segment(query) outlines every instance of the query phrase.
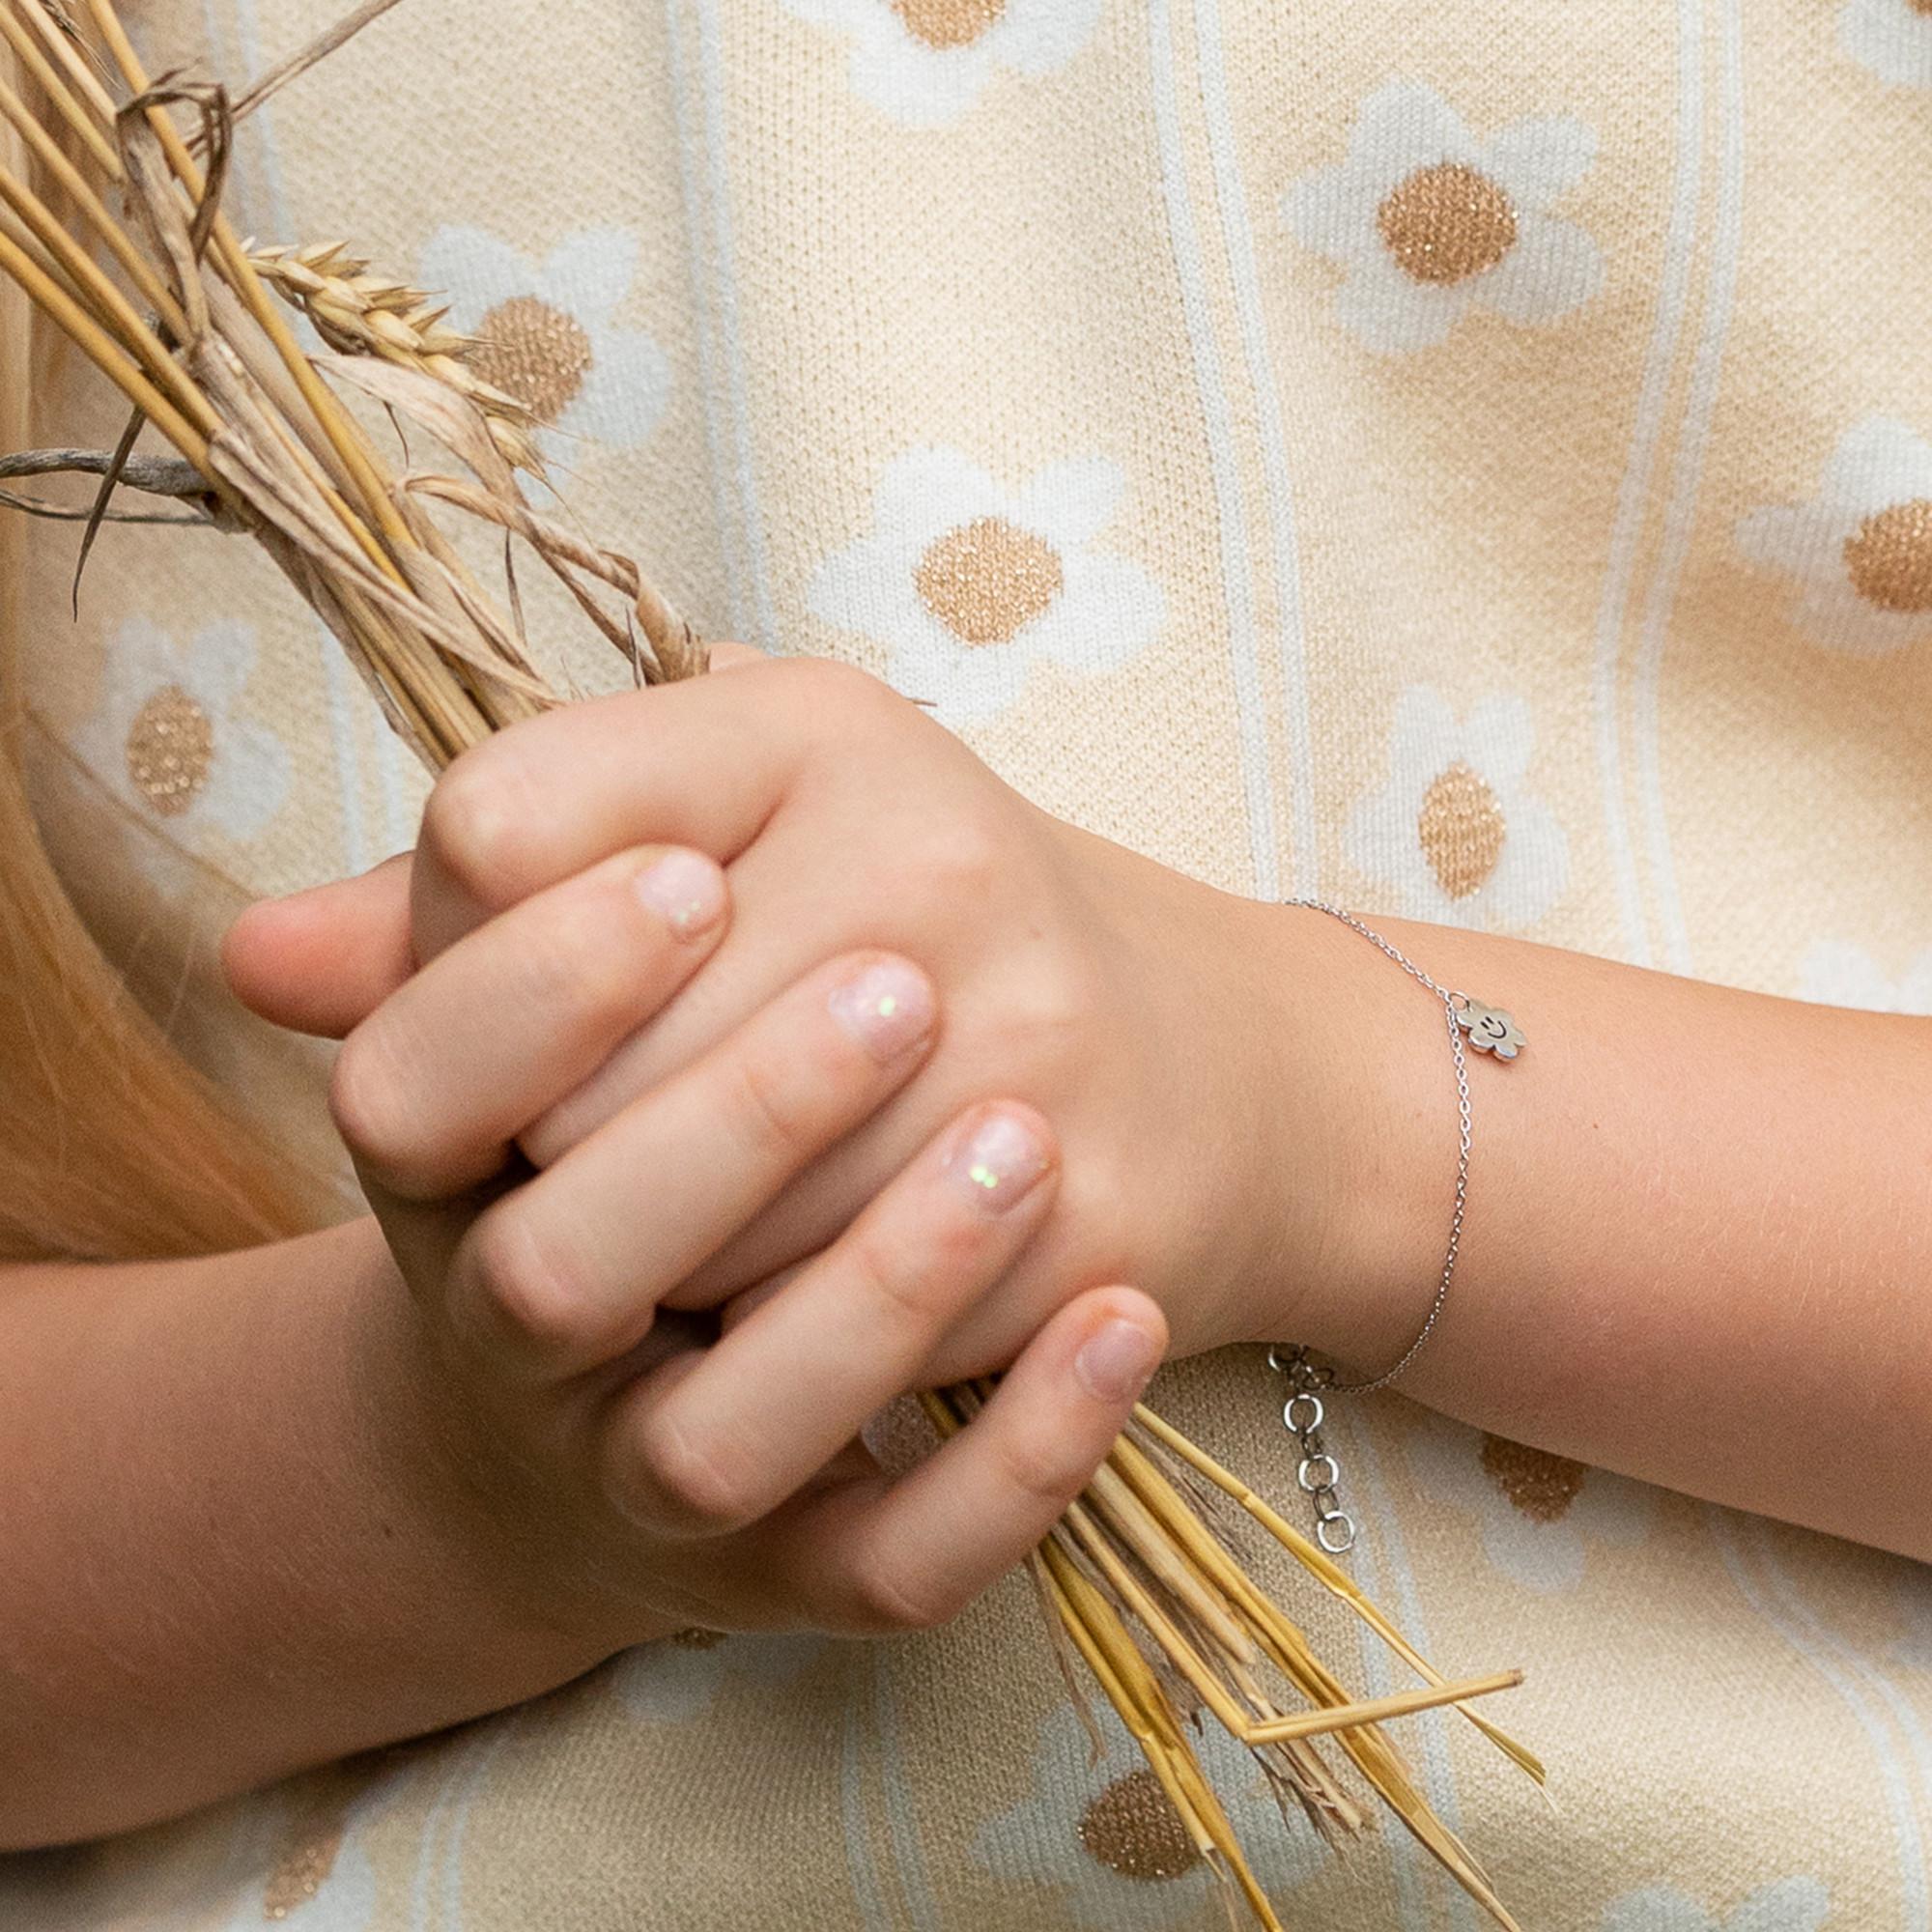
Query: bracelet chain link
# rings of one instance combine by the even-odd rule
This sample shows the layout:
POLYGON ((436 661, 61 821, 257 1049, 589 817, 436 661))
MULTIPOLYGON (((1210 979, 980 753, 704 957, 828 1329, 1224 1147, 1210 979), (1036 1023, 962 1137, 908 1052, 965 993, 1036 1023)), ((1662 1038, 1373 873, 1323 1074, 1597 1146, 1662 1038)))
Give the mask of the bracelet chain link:
POLYGON ((1449 1293, 1460 1255, 1466 1204, 1472 1142, 1471 1102, 1464 1035, 1475 1048, 1501 1061, 1514 1060, 1527 1043, 1509 1013, 1490 1007, 1458 990, 1447 989, 1387 939, 1350 911, 1314 897, 1286 900, 1285 905, 1321 912, 1362 936, 1442 1004, 1454 1068, 1458 1116, 1458 1153, 1454 1201, 1443 1264, 1429 1311, 1418 1333, 1394 1366, 1373 1379, 1340 1382, 1335 1368, 1302 1345, 1275 1344, 1267 1351, 1268 1368, 1288 1376, 1291 1393, 1283 1408, 1284 1425, 1302 1450, 1296 1479, 1314 1508, 1317 1543, 1330 1555, 1345 1555, 1354 1545, 1358 1526, 1338 1501, 1340 1467, 1323 1439, 1327 1396, 1369 1393, 1387 1387, 1403 1374, 1434 1334, 1449 1293))

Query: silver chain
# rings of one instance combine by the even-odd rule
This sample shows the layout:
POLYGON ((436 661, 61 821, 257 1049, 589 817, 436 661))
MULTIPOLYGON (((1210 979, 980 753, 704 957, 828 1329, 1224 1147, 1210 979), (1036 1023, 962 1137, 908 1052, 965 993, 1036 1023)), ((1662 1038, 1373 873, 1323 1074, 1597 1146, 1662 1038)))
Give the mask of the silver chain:
POLYGON ((1267 1351, 1268 1367, 1289 1376, 1292 1392, 1283 1409, 1284 1425, 1297 1439, 1302 1452, 1296 1479, 1315 1511, 1317 1543, 1331 1555, 1347 1554, 1353 1547, 1357 1531, 1354 1521, 1340 1506, 1336 1489, 1341 1472, 1334 1457, 1325 1449, 1322 1432, 1326 1412, 1322 1395, 1335 1389, 1334 1368, 1315 1361, 1305 1346, 1274 1345, 1267 1351))
POLYGON ((1345 1554, 1355 1545, 1356 1523, 1338 1504, 1339 1466, 1321 1435, 1326 1418, 1325 1396, 1365 1394, 1387 1387, 1403 1374, 1435 1332, 1452 1284, 1462 1242, 1472 1145, 1471 1106, 1464 1035, 1481 1050, 1504 1061, 1516 1058, 1525 1043, 1511 1015, 1443 986, 1387 939, 1349 911, 1319 899, 1302 896, 1283 903, 1326 914, 1358 933, 1432 994, 1443 1008, 1454 1067, 1458 1111, 1458 1155, 1454 1202, 1444 1260, 1432 1304, 1417 1335, 1394 1366, 1377 1378, 1350 1383, 1338 1381, 1333 1365, 1318 1361, 1304 1345, 1276 1344, 1267 1350, 1268 1368, 1289 1377, 1292 1392, 1283 1409, 1284 1425, 1302 1449, 1296 1481, 1314 1505, 1317 1541, 1329 1554, 1345 1554))

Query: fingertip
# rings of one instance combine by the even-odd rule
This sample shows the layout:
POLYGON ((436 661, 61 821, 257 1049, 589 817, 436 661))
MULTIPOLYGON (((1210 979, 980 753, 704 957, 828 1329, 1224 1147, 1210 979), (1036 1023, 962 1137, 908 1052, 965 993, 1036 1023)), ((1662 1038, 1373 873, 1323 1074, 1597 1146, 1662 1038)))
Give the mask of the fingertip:
POLYGON ((251 992, 255 984, 257 937, 255 929, 262 924, 265 912, 271 917, 276 900, 258 900, 244 908, 228 925, 219 942, 218 962, 225 981, 238 1000, 253 1011, 255 1005, 251 992))
POLYGON ((1136 1401, 1161 1361, 1169 1342, 1169 1328, 1161 1307, 1143 1293, 1127 1286, 1112 1286, 1092 1291, 1077 1299, 1067 1311, 1078 1330, 1070 1364, 1074 1377, 1090 1397, 1105 1406, 1119 1406, 1136 1401))
POLYGON ((709 855, 688 846, 649 848, 635 878, 635 888, 648 908, 663 920, 678 941, 694 945, 719 936, 729 909, 729 888, 724 868, 709 855))
POLYGON ((771 661, 766 652, 746 643, 733 641, 714 644, 709 647, 709 668, 715 673, 771 661))
POLYGON ((237 1001, 258 1016, 295 1031, 329 1037, 343 1037, 414 970, 407 919, 407 880, 411 855, 405 853, 359 876, 256 901, 237 916, 221 938, 219 957, 224 977, 237 1001))
POLYGON ((230 923, 220 942, 219 962, 228 985, 240 1003, 262 1017, 277 1019, 291 977, 301 968, 307 948, 304 943, 309 921, 300 902, 308 895, 300 893, 288 896, 261 898, 243 909, 230 923))

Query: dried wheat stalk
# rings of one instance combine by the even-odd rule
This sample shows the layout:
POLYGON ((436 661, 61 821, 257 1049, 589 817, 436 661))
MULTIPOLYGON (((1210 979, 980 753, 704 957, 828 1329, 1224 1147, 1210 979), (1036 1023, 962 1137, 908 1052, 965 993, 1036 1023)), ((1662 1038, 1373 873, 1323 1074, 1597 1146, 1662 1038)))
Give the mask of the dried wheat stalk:
MULTIPOLYGON (((41 452, 0 461, 0 477, 70 469, 101 477, 90 541, 118 483, 173 500, 162 521, 197 520, 253 536, 341 641, 390 723, 433 771, 498 729, 557 702, 526 658, 517 623, 462 563, 431 509, 488 524, 535 554, 644 683, 702 673, 707 650, 628 557, 589 543, 525 500, 516 472, 542 473, 527 408, 479 379, 431 296, 380 274, 342 243, 250 248, 238 240, 219 209, 235 115, 218 87, 144 73, 110 0, 84 0, 85 31, 59 0, 0 0, 0 30, 23 85, 0 75, 0 109, 32 161, 24 172, 0 165, 0 268, 94 363, 135 412, 117 452, 41 452), (462 473, 395 473, 337 393, 340 384, 428 429, 462 473), (304 353, 276 298, 305 314, 327 350, 304 353), (151 427, 176 456, 133 453, 136 434, 151 427)), ((1029 1564, 1070 1688, 1098 1743, 1075 1665, 1083 1662, 1129 1729, 1205 1861, 1264 1927, 1279 1926, 1188 1740, 1206 1714, 1249 1747, 1287 1815, 1291 1799, 1320 1833, 1340 1843, 1365 1829, 1369 1817, 1321 1756, 1318 1741, 1332 1737, 1376 1793, 1500 1926, 1515 1925, 1466 1850, 1434 1814, 1382 1721, 1452 1703, 1539 1783, 1543 1767, 1466 1704, 1520 1681, 1516 1672, 1450 1684, 1423 1661, 1330 1558, 1204 1452, 1144 1406, 1101 1471, 1029 1564), (1245 1568, 1217 1497, 1225 1497, 1375 1630, 1429 1688, 1357 1703, 1245 1568), (1282 1687, 1306 1709, 1282 1710, 1282 1687)), ((302 71, 394 0, 366 0, 348 20, 273 71, 245 102, 302 71)), ((981 1381, 924 1396, 924 1408, 942 1435, 969 1422, 992 1386, 981 1381)), ((46 513, 37 498, 0 497, 46 513)))

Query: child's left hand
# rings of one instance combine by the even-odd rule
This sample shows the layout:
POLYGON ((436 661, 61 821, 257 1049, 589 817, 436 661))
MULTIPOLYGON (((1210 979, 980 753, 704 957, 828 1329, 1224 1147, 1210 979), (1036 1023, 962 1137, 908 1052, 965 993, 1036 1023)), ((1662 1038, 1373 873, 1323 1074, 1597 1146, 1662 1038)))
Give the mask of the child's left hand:
POLYGON ((1005 1365, 1065 1297, 1068 1282, 1134 1281, 1163 1304, 1179 1353, 1293 1333, 1301 1286, 1353 1251, 1347 1136, 1331 1101, 1328 1036, 1294 1022, 1307 988, 1280 982, 1304 957, 1284 945, 1280 913, 1209 888, 1035 809, 914 704, 856 668, 726 649, 726 668, 694 682, 575 704, 510 730, 461 759, 435 787, 406 886, 400 866, 325 891, 339 996, 291 992, 294 1023, 344 1031, 409 969, 404 919, 424 960, 490 916, 618 851, 648 840, 692 843, 728 864, 735 922, 717 953, 663 1012, 523 1139, 527 1155, 546 1166, 633 1097, 694 1059, 818 961, 859 947, 886 947, 918 960, 938 983, 945 1029, 927 1066, 872 1120, 807 1170, 754 1227, 721 1250, 676 1293, 676 1306, 724 1305, 825 1246, 943 1123, 972 1100, 1011 1095, 1039 1108, 1058 1132, 1065 1173, 1051 1218, 1010 1276, 930 1365, 934 1382, 1005 1365))

